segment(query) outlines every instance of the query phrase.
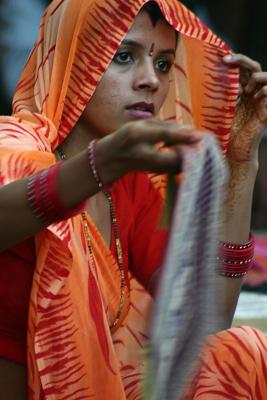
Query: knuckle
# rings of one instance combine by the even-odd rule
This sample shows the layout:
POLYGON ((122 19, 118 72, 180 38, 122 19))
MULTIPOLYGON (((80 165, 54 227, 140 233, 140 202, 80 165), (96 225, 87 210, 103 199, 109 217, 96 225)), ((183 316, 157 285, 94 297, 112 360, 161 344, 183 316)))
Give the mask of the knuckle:
POLYGON ((261 81, 262 77, 260 72, 254 72, 252 76, 257 83, 261 81))
POLYGON ((147 129, 151 124, 154 121, 151 119, 143 119, 145 120, 140 120, 136 122, 138 129, 143 130, 143 129, 147 129))
POLYGON ((127 140, 130 145, 135 145, 138 141, 138 132, 135 127, 131 127, 129 131, 128 137, 127 139, 129 140, 127 140))
POLYGON ((259 77, 257 74, 258 73, 253 73, 250 78, 249 81, 250 84, 254 85, 258 83, 260 78, 259 77))
POLYGON ((256 70, 261 71, 261 64, 259 62, 255 61, 254 62, 255 69, 258 69, 256 70))
POLYGON ((162 129, 160 132, 160 139, 164 142, 169 142, 167 141, 171 138, 171 134, 172 130, 170 129, 162 129))
POLYGON ((134 129, 131 122, 125 124, 122 129, 120 129, 117 133, 116 131, 116 136, 117 138, 119 133, 119 139, 121 142, 122 143, 127 146, 129 143, 131 139, 134 129))
POLYGON ((127 140, 130 145, 135 145, 139 142, 141 137, 141 133, 145 128, 143 121, 133 121, 135 122, 130 122, 128 126, 127 140))

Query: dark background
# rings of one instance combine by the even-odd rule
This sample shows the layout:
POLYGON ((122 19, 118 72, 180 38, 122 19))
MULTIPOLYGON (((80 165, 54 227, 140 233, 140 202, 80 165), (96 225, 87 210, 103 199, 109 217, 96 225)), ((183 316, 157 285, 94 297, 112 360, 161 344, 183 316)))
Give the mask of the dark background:
POLYGON ((232 47, 235 51, 244 53, 261 62, 264 68, 267 69, 267 29, 266 25, 267 21, 267 0, 185 0, 184 3, 200 15, 204 15, 210 23, 215 32, 222 36, 232 47))

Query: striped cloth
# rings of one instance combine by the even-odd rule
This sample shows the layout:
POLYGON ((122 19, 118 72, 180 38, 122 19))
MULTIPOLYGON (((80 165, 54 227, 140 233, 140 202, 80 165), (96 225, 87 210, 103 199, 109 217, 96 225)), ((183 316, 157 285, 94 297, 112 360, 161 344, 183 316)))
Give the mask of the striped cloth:
POLYGON ((225 168, 217 145, 213 137, 209 135, 205 135, 196 150, 186 150, 184 154, 184 165, 185 177, 181 184, 174 207, 170 237, 151 326, 151 341, 148 356, 147 400, 177 400, 183 393, 191 371, 195 366, 198 354, 206 336, 218 330, 220 322, 216 312, 215 300, 216 290, 216 257, 222 195, 225 179, 225 168))

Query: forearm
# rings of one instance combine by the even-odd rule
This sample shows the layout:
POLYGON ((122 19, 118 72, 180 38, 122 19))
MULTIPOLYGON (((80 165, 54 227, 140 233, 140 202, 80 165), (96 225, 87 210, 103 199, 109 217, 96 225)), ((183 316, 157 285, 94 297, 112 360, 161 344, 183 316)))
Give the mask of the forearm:
POLYGON ((230 167, 229 178, 229 184, 224 206, 223 217, 223 227, 221 240, 223 241, 241 244, 247 242, 250 230, 251 222, 251 214, 253 195, 254 188, 258 167, 257 161, 244 164, 240 163, 234 168, 230 167))
MULTIPOLYGON (((49 223, 45 223, 40 219, 35 217, 30 206, 28 198, 27 188, 29 177, 1 187, 0 190, 0 251, 1 251, 34 235, 38 232, 46 228, 49 223)), ((60 166, 58 176, 58 189, 61 201, 68 208, 74 207, 78 205, 87 198, 93 195, 99 190, 96 182, 90 170, 88 163, 88 158, 87 151, 83 151, 77 156, 65 162, 60 166)))
MULTIPOLYGON (((251 212, 254 186, 258 167, 256 162, 252 163, 235 165, 235 168, 230 168, 229 185, 224 207, 222 235, 220 239, 225 242, 240 244, 246 243, 248 241, 251 223, 251 212)), ((236 306, 238 300, 243 279, 239 278, 220 277, 219 282, 222 289, 219 301, 220 311, 227 327, 231 325, 236 306)))

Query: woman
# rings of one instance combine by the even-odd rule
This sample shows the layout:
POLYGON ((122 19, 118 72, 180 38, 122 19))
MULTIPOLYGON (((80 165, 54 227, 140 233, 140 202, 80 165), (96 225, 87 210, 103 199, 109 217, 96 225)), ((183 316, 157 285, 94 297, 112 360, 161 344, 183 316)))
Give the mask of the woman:
MULTIPOLYGON (((158 191, 164 184, 164 179, 154 175, 149 179, 144 171, 155 173, 178 173, 181 163, 180 146, 194 146, 199 140, 199 132, 189 126, 215 131, 226 153, 238 91, 238 66, 250 73, 243 85, 249 105, 256 104, 240 133, 237 118, 227 153, 231 169, 229 191, 225 205, 223 241, 245 244, 248 240, 251 200, 257 167, 257 151, 261 128, 266 120, 265 99, 267 80, 259 65, 244 56, 236 55, 223 59, 229 52, 226 46, 179 3, 169 0, 157 2, 165 19, 155 5, 139 11, 147 1, 121 1, 55 0, 50 6, 43 17, 38 40, 26 65, 14 97, 12 117, 2 117, 0 222, 1 230, 1 291, 1 373, 11 377, 11 385, 5 384, 3 398, 23 398, 38 399, 134 399, 143 396, 140 385, 143 364, 138 355, 146 341, 146 324, 150 298, 162 257, 166 232, 157 226, 163 200, 158 191), (27 338, 28 394, 23 383, 25 368, 15 364, 26 364, 26 334, 27 338), (163 152, 153 146, 162 141, 171 151, 163 152), (143 289, 134 277, 148 290, 143 289)), ((222 311, 228 327, 233 314, 242 279, 221 278, 227 291, 222 301, 222 311)), ((260 334, 245 330, 233 343, 250 344, 252 365, 258 365, 257 353, 261 342, 260 334)), ((213 368, 207 386, 208 390, 221 384, 221 374, 213 368)), ((248 374, 253 382, 251 390, 266 390, 263 380, 256 386, 255 381, 262 372, 248 374)), ((237 334, 230 332, 218 336, 214 341, 228 340, 237 334)), ((205 396, 202 386, 196 396, 205 396)), ((219 346, 227 363, 228 354, 219 346)), ((229 381, 222 390, 229 390, 229 381)), ((213 360, 211 351, 205 354, 213 360)), ((249 357, 243 350, 242 356, 249 357)))

